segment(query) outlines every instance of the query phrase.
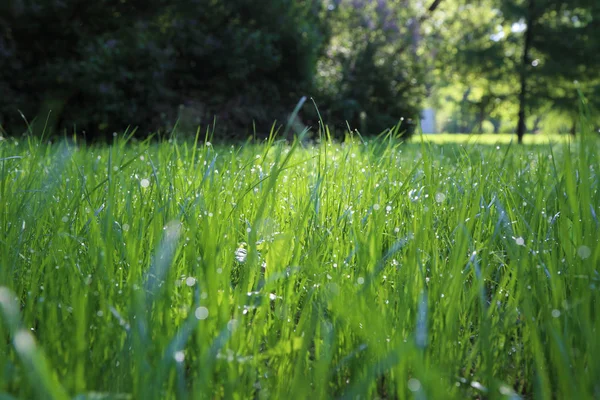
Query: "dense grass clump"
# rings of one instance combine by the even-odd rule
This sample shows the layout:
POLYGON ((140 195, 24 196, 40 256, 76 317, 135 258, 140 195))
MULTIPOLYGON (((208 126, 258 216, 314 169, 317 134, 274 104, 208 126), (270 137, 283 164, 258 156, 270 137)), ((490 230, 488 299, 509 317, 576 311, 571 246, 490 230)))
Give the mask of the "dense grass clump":
POLYGON ((37 140, 0 141, 0 397, 68 399, 325 398, 598 398, 600 394, 600 328, 599 221, 600 209, 598 143, 583 137, 580 142, 521 147, 507 145, 399 144, 388 138, 367 143, 286 144, 275 140, 239 147, 218 147, 188 142, 134 143, 118 138, 112 146, 80 147, 72 143, 44 144, 37 140))

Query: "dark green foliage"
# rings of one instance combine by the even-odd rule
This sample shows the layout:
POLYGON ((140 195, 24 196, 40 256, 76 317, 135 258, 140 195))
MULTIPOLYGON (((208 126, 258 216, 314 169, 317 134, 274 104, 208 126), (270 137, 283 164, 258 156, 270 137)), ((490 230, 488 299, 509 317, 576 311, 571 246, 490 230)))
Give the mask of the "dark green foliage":
POLYGON ((292 110, 299 97, 310 93, 317 60, 325 41, 320 18, 320 5, 315 1, 236 0, 224 2, 208 0, 191 0, 177 3, 171 10, 172 16, 164 26, 166 45, 175 51, 174 67, 168 77, 168 85, 178 93, 180 103, 200 108, 206 123, 212 121, 213 115, 218 117, 221 128, 251 128, 253 122, 261 134, 267 132, 275 118, 282 119, 292 110))
POLYGON ((422 82, 419 83, 415 77, 419 71, 415 68, 410 75, 402 68, 411 68, 392 59, 387 59, 380 63, 376 62, 379 50, 376 44, 368 43, 352 57, 344 60, 341 90, 333 92, 324 103, 333 105, 326 112, 330 124, 334 126, 344 126, 347 121, 351 128, 369 134, 376 134, 401 122, 400 131, 408 135, 413 133, 419 113, 419 100, 425 96, 425 88, 422 82))
POLYGON ((0 61, 0 78, 3 94, 0 98, 0 121, 11 131, 23 126, 18 110, 29 119, 37 118, 31 128, 39 134, 48 120, 48 128, 76 128, 80 133, 88 129, 93 136, 109 129, 121 129, 131 124, 149 127, 153 125, 154 111, 151 106, 168 93, 162 78, 168 69, 169 49, 157 47, 156 9, 165 1, 115 1, 103 0, 91 3, 83 0, 49 0, 41 1, 7 0, 2 3, 0 14, 0 47, 2 54, 0 61))
POLYGON ((327 107, 321 107, 323 115, 330 126, 346 128, 346 121, 351 129, 357 129, 364 134, 377 134, 400 123, 400 132, 408 136, 413 133, 419 114, 422 100, 426 96, 424 60, 415 53, 419 44, 413 29, 414 14, 410 11, 386 1, 376 1, 354 0, 336 2, 338 10, 331 18, 333 22, 334 42, 328 50, 327 57, 320 63, 319 72, 319 103, 324 103, 327 107))
POLYGON ((8 0, 0 4, 0 123, 13 133, 24 125, 18 110, 29 118, 37 117, 32 129, 37 133, 41 131, 50 112, 49 128, 74 128, 96 138, 131 125, 138 127, 142 133, 172 126, 178 117, 178 105, 194 104, 196 114, 200 108, 205 111, 199 123, 209 124, 215 115, 233 127, 251 127, 253 122, 269 123, 285 109, 291 109, 297 97, 310 90, 318 56, 324 41, 317 3, 312 1, 236 1, 190 0, 174 2, 155 1, 117 1, 103 0, 92 3, 80 0, 40 1, 8 0))
MULTIPOLYGON (((140 136, 156 131, 169 132, 176 124, 180 133, 193 134, 198 126, 206 127, 216 120, 219 139, 243 139, 252 134, 267 135, 275 120, 283 124, 301 96, 314 96, 328 123, 343 131, 347 121, 364 134, 376 134, 397 124, 400 118, 416 118, 424 92, 423 81, 416 57, 394 54, 410 35, 398 28, 410 18, 399 6, 384 2, 326 2, 319 0, 184 0, 173 2, 162 0, 102 0, 92 3, 82 0, 5 0, 0 7, 0 127, 10 134, 19 134, 28 130, 35 134, 59 134, 76 132, 89 138, 103 140, 128 127, 137 129, 140 136), (348 40, 349 53, 331 56, 333 38, 348 40), (321 73, 329 64, 338 69, 340 78, 327 82, 321 73)), ((300 122, 316 127, 317 114, 308 106, 302 110, 300 122)), ((409 130, 412 125, 405 123, 401 130, 409 130)))

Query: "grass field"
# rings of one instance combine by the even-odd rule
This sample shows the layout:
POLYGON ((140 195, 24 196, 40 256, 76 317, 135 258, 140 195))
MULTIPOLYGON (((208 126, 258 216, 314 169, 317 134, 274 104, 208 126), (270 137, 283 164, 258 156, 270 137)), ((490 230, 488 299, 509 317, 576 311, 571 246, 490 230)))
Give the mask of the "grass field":
MULTIPOLYGON (((425 142, 435 144, 469 144, 492 145, 506 145, 512 143, 517 143, 517 135, 513 134, 455 134, 440 133, 436 134, 432 134, 416 135, 411 141, 418 142, 422 138, 425 142)), ((575 140, 571 135, 551 135, 539 134, 535 135, 529 134, 524 136, 524 144, 529 145, 543 145, 565 143, 575 140)))
POLYGON ((78 147, 74 144, 41 144, 39 140, 2 140, 0 150, 0 399, 230 399, 379 398, 383 399, 550 398, 591 399, 600 397, 600 274, 599 220, 600 208, 598 142, 585 137, 576 142, 534 146, 418 143, 400 144, 383 138, 366 144, 288 145, 272 140, 262 144, 216 148, 209 144, 133 142, 118 137, 113 146, 78 147))

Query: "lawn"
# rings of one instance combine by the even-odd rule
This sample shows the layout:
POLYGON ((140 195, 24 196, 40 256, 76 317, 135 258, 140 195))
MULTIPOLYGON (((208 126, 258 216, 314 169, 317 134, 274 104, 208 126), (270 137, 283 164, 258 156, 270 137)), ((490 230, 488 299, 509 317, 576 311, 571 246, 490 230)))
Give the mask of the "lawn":
MULTIPOLYGON (((418 142, 422 138, 425 142, 435 144, 457 143, 460 144, 481 144, 494 145, 509 144, 512 142, 516 144, 518 139, 516 134, 459 134, 438 133, 432 134, 417 135, 411 139, 414 142, 418 142)), ((550 135, 542 134, 529 134, 524 136, 524 144, 531 145, 543 145, 564 143, 575 140, 572 136, 564 134, 562 135, 554 134, 550 135)))
POLYGON ((600 397, 600 277, 599 214, 600 210, 598 142, 591 138, 532 146, 414 142, 405 144, 383 138, 366 143, 287 144, 276 140, 230 147, 192 141, 136 142, 119 137, 112 146, 81 146, 74 142, 46 144, 34 139, 0 140, 0 399, 167 399, 228 398, 286 399, 323 398, 372 399, 558 398, 591 399, 600 397))

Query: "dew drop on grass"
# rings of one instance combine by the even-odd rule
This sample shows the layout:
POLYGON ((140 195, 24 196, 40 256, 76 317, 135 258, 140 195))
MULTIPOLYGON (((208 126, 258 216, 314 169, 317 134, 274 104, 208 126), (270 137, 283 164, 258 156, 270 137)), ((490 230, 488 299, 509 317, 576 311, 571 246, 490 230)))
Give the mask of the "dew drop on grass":
POLYGON ((235 319, 231 319, 227 324, 227 329, 231 332, 235 331, 237 328, 239 324, 239 322, 235 319))
POLYGON ((151 182, 147 179, 145 178, 140 181, 140 185, 142 188, 146 188, 149 187, 150 183, 151 182))
POLYGON ((376 211, 380 209, 380 205, 378 204, 374 204, 373 207, 374 210, 376 211))
POLYGON ((33 351, 35 347, 35 341, 33 336, 28 330, 22 329, 15 334, 14 341, 14 345, 17 351, 21 353, 29 353, 33 351))
POLYGON ((12 302, 10 292, 7 288, 1 287, 0 288, 0 304, 4 307, 8 307, 10 304, 12 307, 12 302))
POLYGON ((123 224, 122 226, 122 230, 125 232, 129 231, 130 227, 129 224, 123 224))
POLYGON ((358 284, 362 285, 363 283, 364 285, 365 279, 363 277, 359 277, 357 280, 358 284))
POLYGON ((446 197, 446 195, 445 194, 440 192, 441 193, 436 193, 435 197, 435 201, 438 203, 441 203, 445 201, 446 197))
POLYGON ((187 286, 190 287, 195 285, 196 281, 197 280, 193 277, 187 277, 185 281, 187 286))
POLYGON ((194 314, 197 319, 200 320, 204 320, 208 317, 209 313, 208 309, 205 307, 201 306, 196 309, 194 314))
POLYGON ((419 380, 414 378, 412 378, 408 380, 408 387, 410 391, 415 392, 419 391, 421 388, 421 384, 419 380))
POLYGON ((8 321, 8 323, 16 323, 19 319, 19 307, 14 296, 10 290, 4 287, 0 287, 0 320, 2 320, 1 318, 4 314, 4 321, 8 321))
POLYGON ((519 398, 513 390, 513 389, 506 385, 502 385, 499 387, 499 391, 502 395, 506 396, 510 396, 510 398, 515 399, 519 399, 519 398))
POLYGON ((181 363, 185 360, 185 355, 183 351, 178 351, 174 353, 174 358, 176 362, 181 363))
POLYGON ((518 246, 524 246, 525 242, 523 238, 521 237, 516 237, 518 238, 514 238, 515 242, 518 246))
POLYGON ((578 256, 583 260, 588 258, 591 256, 592 252, 590 248, 584 245, 583 245, 579 247, 577 251, 578 256))
POLYGON ((552 317, 557 318, 559 318, 561 314, 561 312, 557 309, 553 309, 551 313, 552 317))

